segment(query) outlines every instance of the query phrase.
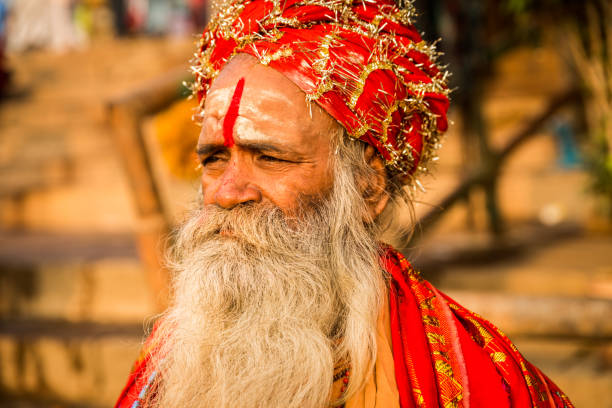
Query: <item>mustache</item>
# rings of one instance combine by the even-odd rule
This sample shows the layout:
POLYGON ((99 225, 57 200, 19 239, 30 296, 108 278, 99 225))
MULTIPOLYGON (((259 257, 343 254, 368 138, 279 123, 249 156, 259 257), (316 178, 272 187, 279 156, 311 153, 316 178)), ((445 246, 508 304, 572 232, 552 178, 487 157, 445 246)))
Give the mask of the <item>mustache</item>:
MULTIPOLYGON (((203 206, 191 214, 182 228, 190 232, 182 236, 189 235, 194 244, 216 240, 221 242, 225 240, 233 240, 255 248, 265 247, 269 249, 286 247, 289 242, 299 242, 314 230, 320 230, 329 224, 329 207, 327 201, 320 198, 306 197, 299 200, 299 204, 297 209, 288 214, 279 207, 270 203, 243 203, 229 209, 223 208, 213 204, 203 206)), ((184 241, 176 243, 183 246, 189 242, 184 241)))
POLYGON ((330 195, 329 193, 318 195, 299 195, 296 207, 287 212, 271 202, 260 203, 250 202, 239 204, 229 209, 213 204, 204 205, 191 214, 191 220, 199 219, 198 232, 207 238, 213 238, 218 235, 248 240, 248 236, 270 236, 272 231, 284 230, 287 234, 291 235, 303 233, 313 226, 317 226, 328 220, 330 211, 330 195))

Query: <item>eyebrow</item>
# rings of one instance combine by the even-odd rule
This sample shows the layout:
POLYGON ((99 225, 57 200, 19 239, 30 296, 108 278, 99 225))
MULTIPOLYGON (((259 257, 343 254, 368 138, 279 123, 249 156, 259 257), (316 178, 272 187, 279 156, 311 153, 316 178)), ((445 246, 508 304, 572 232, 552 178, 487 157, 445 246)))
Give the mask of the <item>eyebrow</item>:
MULTIPOLYGON (((283 154, 296 153, 291 151, 272 144, 260 142, 251 142, 245 141, 236 143, 236 146, 249 150, 254 151, 271 151, 283 154)), ((207 155, 217 151, 224 150, 228 148, 222 144, 218 144, 206 144, 198 145, 196 152, 199 155, 207 155)))
POLYGON ((211 153, 215 151, 221 150, 225 148, 223 144, 204 144, 202 145, 198 145, 196 149, 196 153, 201 156, 210 154, 211 153))

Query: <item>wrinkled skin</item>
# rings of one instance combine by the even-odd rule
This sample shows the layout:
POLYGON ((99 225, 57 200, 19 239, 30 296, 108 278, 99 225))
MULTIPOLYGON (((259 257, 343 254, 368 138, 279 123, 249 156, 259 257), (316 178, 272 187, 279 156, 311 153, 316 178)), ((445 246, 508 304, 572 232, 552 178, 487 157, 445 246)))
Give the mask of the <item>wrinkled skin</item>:
MULTIPOLYGON (((227 209, 243 203, 263 203, 275 205, 288 214, 292 214, 299 208, 300 200, 321 198, 332 188, 331 160, 331 137, 341 130, 340 125, 328 114, 316 104, 308 104, 302 91, 282 74, 269 67, 261 65, 254 57, 240 53, 226 65, 212 85, 207 95, 204 112, 203 126, 198 143, 198 153, 202 168, 202 191, 204 204, 214 204, 227 209), (243 78, 244 87, 239 104, 238 114, 230 135, 224 133, 224 120, 229 109, 238 83, 243 78), (228 136, 232 140, 228 148, 228 136)), ((377 176, 370 180, 362 180, 362 184, 370 214, 363 214, 366 220, 374 219, 385 207, 388 197, 384 193, 386 178, 383 161, 369 145, 365 152, 365 160, 377 171, 377 176)))
POLYGON ((339 126, 328 114, 314 104, 309 108, 302 91, 288 79, 276 71, 260 64, 252 57, 241 55, 232 60, 221 72, 208 93, 204 113, 203 127, 198 143, 198 152, 202 166, 202 188, 204 204, 215 204, 223 208, 231 208, 239 204, 248 202, 273 204, 288 213, 297 208, 300 197, 319 196, 330 190, 332 182, 330 166, 330 140, 332 132, 339 126), (238 82, 242 77, 246 81, 232 135, 235 144, 231 147, 224 146, 223 122, 238 82))

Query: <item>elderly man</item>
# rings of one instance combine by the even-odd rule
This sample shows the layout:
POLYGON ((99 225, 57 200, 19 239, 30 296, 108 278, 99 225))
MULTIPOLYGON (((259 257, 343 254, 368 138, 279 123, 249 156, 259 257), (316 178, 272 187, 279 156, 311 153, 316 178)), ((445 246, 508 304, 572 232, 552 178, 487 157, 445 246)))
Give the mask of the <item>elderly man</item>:
POLYGON ((174 301, 156 325, 116 407, 396 407, 572 407, 568 399, 546 376, 524 359, 509 340, 491 324, 463 308, 422 279, 399 253, 378 241, 381 231, 392 222, 393 208, 407 201, 406 191, 425 170, 446 127, 447 93, 444 74, 435 65, 435 50, 423 42, 411 23, 414 12, 410 3, 398 6, 390 0, 271 0, 254 0, 234 2, 217 15, 204 33, 196 59, 194 92, 199 96, 202 127, 197 149, 202 167, 202 202, 195 214, 179 229, 170 257, 173 276, 174 301))

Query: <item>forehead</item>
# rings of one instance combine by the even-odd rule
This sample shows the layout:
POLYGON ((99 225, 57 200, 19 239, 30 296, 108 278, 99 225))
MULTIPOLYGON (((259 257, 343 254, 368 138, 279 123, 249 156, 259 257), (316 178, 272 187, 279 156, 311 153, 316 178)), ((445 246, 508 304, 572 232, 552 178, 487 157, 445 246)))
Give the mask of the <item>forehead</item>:
POLYGON ((271 68, 260 64, 254 57, 246 54, 239 54, 226 65, 212 84, 206 98, 204 110, 204 132, 208 132, 222 121, 228 110, 238 82, 244 77, 244 89, 240 102, 238 117, 236 121, 236 139, 251 137, 266 137, 280 141, 284 138, 299 135, 307 137, 323 133, 329 135, 337 124, 334 119, 315 104, 308 103, 303 92, 292 82, 282 74, 271 68))
POLYGON ((227 63, 213 82, 207 96, 205 110, 209 110, 217 105, 210 102, 216 102, 216 99, 226 99, 230 98, 240 78, 245 78, 245 91, 258 95, 255 99, 265 98, 268 103, 279 102, 292 105, 293 110, 304 111, 307 106, 304 93, 293 83, 281 73, 267 66, 262 65, 253 57, 247 54, 238 54, 227 63))

